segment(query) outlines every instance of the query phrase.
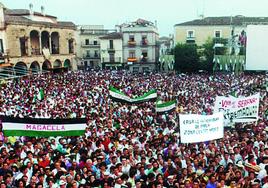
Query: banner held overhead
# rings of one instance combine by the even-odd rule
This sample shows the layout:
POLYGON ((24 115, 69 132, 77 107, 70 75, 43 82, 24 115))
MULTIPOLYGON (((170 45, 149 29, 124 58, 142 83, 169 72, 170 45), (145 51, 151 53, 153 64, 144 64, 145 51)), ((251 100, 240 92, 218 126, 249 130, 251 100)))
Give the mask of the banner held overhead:
POLYGON ((134 103, 139 103, 151 100, 157 98, 157 94, 156 90, 151 90, 143 95, 135 98, 132 98, 126 95, 122 92, 115 88, 110 86, 109 91, 109 95, 114 99, 121 102, 134 103))
POLYGON ((260 95, 258 92, 257 94, 247 97, 241 97, 237 98, 233 97, 217 96, 214 108, 214 113, 221 112, 225 113, 224 114, 224 118, 227 122, 248 122, 257 121, 258 119, 258 111, 259 107, 260 95))
POLYGON ((40 137, 61 136, 80 136, 84 134, 85 133, 86 123, 86 119, 43 119, 21 118, 16 118, 4 116, 0 118, 2 119, 2 121, 3 131, 5 136, 26 136, 35 137, 42 136, 40 137))
POLYGON ((223 114, 221 113, 215 113, 217 114, 209 115, 185 114, 181 114, 179 115, 180 123, 180 129, 181 143, 195 143, 208 141, 223 138, 224 133, 223 118, 223 114))

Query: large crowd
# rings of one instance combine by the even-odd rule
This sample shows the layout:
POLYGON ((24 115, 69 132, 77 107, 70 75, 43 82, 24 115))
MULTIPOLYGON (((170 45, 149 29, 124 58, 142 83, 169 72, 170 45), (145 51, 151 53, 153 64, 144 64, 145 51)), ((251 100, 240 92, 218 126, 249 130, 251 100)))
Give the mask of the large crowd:
POLYGON ((151 188, 196 188, 200 187, 213 188, 219 187, 244 188, 251 188, 268 187, 268 161, 267 120, 268 94, 264 87, 265 81, 265 75, 260 74, 246 75, 223 74, 209 75, 204 73, 200 74, 166 74, 162 73, 140 74, 132 74, 125 71, 91 71, 87 72, 73 72, 54 74, 41 74, 9 81, 0 86, 0 115, 17 117, 44 118, 87 118, 86 134, 79 137, 7 137, 0 131, 0 188, 10 187, 49 188, 63 187, 72 188, 102 187, 107 188, 111 187, 118 188, 124 187, 151 188), (259 121, 250 123, 237 123, 226 127, 222 139, 192 144, 180 144, 179 123, 179 114, 199 114, 208 115, 212 114, 216 96, 229 96, 233 91, 238 96, 248 96, 260 92, 259 121), (130 97, 137 97, 152 89, 156 89, 159 97, 163 101, 177 100, 177 105, 176 109, 167 113, 155 113, 155 101, 150 101, 137 104, 129 104, 113 101, 109 96, 109 85, 117 88, 130 97), (41 87, 44 91, 44 100, 34 100, 41 87))

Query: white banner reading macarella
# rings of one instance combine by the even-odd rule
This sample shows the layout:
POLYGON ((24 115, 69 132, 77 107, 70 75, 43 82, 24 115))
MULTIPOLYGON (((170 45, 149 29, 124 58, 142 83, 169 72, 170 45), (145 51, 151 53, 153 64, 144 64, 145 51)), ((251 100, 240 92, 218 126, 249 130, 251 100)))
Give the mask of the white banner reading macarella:
POLYGON ((260 95, 258 92, 257 94, 247 97, 238 97, 240 98, 231 97, 217 96, 214 108, 214 113, 219 112, 223 112, 224 114, 224 119, 228 122, 248 122, 257 121, 258 119, 258 113, 259 105, 260 95))
POLYGON ((217 113, 212 115, 207 115, 187 114, 188 115, 181 114, 179 115, 180 123, 180 129, 181 143, 194 143, 207 141, 217 139, 223 138, 224 131, 223 120, 223 113, 217 113))

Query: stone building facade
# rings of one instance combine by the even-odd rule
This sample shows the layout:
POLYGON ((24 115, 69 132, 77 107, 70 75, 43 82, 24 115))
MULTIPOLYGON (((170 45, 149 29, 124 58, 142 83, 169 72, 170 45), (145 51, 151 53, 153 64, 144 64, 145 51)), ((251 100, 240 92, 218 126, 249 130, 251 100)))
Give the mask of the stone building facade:
POLYGON ((1 31, 2 35, 0 35, 1 39, 4 43, 3 48, 4 63, 3 67, 9 66, 15 68, 15 74, 26 74, 29 72, 38 72, 44 70, 53 70, 68 69, 77 70, 77 65, 75 59, 75 47, 76 43, 74 37, 74 33, 76 29, 75 25, 71 22, 64 22, 58 21, 56 17, 44 14, 44 7, 41 7, 41 12, 33 12, 33 7, 31 4, 29 10, 23 9, 8 9, 1 5, 0 6, 0 16, 2 12, 3 18, 1 15, 1 31))

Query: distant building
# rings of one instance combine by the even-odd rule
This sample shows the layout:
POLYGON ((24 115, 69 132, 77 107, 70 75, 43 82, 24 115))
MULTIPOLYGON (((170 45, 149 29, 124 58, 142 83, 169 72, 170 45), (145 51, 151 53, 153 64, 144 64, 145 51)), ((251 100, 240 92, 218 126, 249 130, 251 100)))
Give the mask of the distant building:
POLYGON ((77 67, 75 60, 75 42, 74 38, 75 26, 72 22, 62 22, 57 20, 57 17, 45 14, 44 7, 41 7, 41 12, 33 12, 33 6, 31 3, 29 10, 23 9, 9 9, 0 4, 0 46, 1 54, 0 67, 14 67, 16 71, 13 73, 16 75, 21 75, 34 72, 38 72, 44 70, 76 69, 77 67))
POLYGON ((143 72, 152 71, 158 69, 159 51, 159 46, 158 42, 159 40, 159 36, 158 31, 156 25, 151 22, 142 19, 138 19, 137 21, 130 23, 121 25, 120 30, 123 35, 123 56, 124 60, 123 61, 126 68, 133 72, 143 72))
POLYGON ((95 68, 99 69, 102 68, 101 59, 101 50, 100 37, 106 35, 111 32, 115 32, 117 30, 112 30, 104 29, 104 25, 84 25, 82 26, 78 26, 77 30, 78 34, 77 39, 78 43, 77 48, 78 54, 77 54, 80 60, 79 67, 84 68, 95 68))
POLYGON ((247 25, 258 24, 268 24, 268 17, 247 17, 239 15, 240 16, 228 17, 206 17, 202 19, 198 19, 177 24, 174 26, 175 30, 175 43, 194 43, 200 46, 206 42, 208 38, 213 38, 217 39, 219 38, 232 39, 236 38, 237 41, 243 45, 245 45, 245 36, 247 25))
POLYGON ((121 69, 123 65, 123 57, 122 38, 122 34, 117 32, 111 32, 113 33, 109 33, 101 37, 100 38, 101 58, 102 69, 121 69))

